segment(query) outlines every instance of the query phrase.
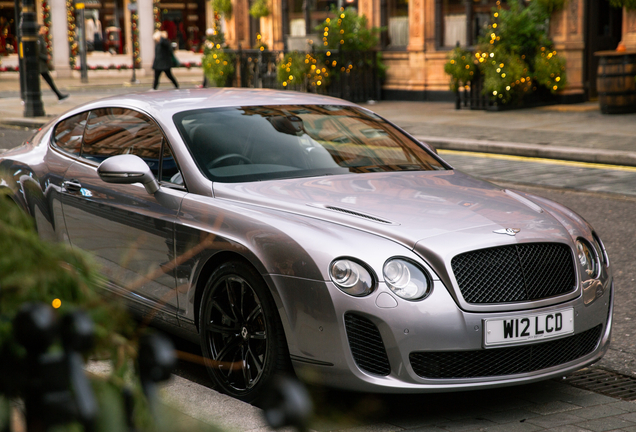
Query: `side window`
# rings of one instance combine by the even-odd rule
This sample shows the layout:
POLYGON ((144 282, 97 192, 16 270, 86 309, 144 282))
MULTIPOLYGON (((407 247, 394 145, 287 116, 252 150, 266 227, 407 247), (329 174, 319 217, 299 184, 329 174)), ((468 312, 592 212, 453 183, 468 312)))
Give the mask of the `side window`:
POLYGON ((162 141, 162 134, 159 128, 145 115, 133 110, 121 108, 108 108, 91 111, 88 119, 85 132, 81 155, 84 158, 100 163, 108 157, 124 154, 133 154, 143 158, 157 177, 158 175, 162 141))
POLYGON ((163 136, 161 130, 148 116, 132 109, 118 108, 105 108, 91 111, 86 124, 82 149, 80 157, 99 163, 111 156, 126 154, 132 154, 140 157, 147 163, 157 180, 179 185, 183 184, 176 162, 168 146, 163 144, 163 136), (163 174, 160 175, 160 160, 163 148, 163 174))
POLYGON ((161 177, 158 181, 172 183, 178 185, 184 185, 183 179, 173 155, 168 145, 164 143, 164 147, 161 168, 161 177))
POLYGON ((84 112, 63 120, 56 125, 52 135, 54 145, 65 152, 74 155, 79 155, 81 146, 82 138, 87 118, 88 112, 84 112))

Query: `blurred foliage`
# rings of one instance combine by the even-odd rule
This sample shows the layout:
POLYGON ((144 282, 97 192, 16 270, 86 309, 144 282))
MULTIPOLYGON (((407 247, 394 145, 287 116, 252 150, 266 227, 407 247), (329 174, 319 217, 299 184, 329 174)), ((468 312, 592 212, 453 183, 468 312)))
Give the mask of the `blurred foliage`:
POLYGON ((557 12, 563 10, 565 3, 566 0, 536 0, 546 12, 550 15, 554 12, 557 12))
POLYGON ((609 0, 611 6, 618 8, 624 7, 628 10, 635 10, 636 8, 636 0, 609 0))
POLYGON ((534 57, 534 63, 533 65, 535 81, 539 84, 547 88, 552 92, 555 92, 563 89, 567 83, 566 79, 565 58, 557 56, 556 50, 550 51, 544 47, 542 47, 539 54, 534 57))
POLYGON ((312 55, 296 51, 292 51, 284 55, 282 59, 277 64, 277 80, 285 87, 292 85, 302 85, 310 70, 310 64, 313 57, 312 55))
POLYGON ((208 81, 217 87, 221 87, 225 86, 227 79, 232 77, 235 69, 233 56, 224 51, 226 50, 224 34, 221 29, 220 16, 216 13, 214 18, 213 27, 206 31, 206 39, 203 45, 203 50, 202 65, 203 71, 208 81))
MULTIPOLYGON (((100 410, 94 427, 96 432, 128 432, 132 428, 139 431, 194 431, 201 430, 218 431, 219 429, 199 423, 195 425, 182 414, 165 406, 153 417, 135 370, 138 340, 143 330, 129 316, 120 300, 109 295, 99 286, 105 282, 95 262, 88 256, 60 243, 52 243, 41 240, 35 228, 33 219, 25 213, 4 193, 0 191, 0 247, 3 252, 0 256, 0 430, 9 430, 11 399, 23 397, 29 372, 24 366, 27 352, 15 339, 12 321, 22 305, 27 302, 50 304, 57 299, 61 302, 54 312, 59 317, 78 309, 86 311, 94 323, 95 345, 86 355, 92 359, 109 359, 112 371, 106 376, 90 376, 90 382, 100 410), (132 392, 133 409, 132 418, 133 424, 129 426, 122 392, 124 388, 132 392), (166 407, 171 415, 165 415, 166 407)), ((84 429, 78 422, 54 427, 55 432, 74 431, 80 432, 84 429)), ((61 351, 61 345, 58 340, 49 351, 61 351)))
POLYGON ((377 47, 379 40, 379 35, 383 28, 375 27, 368 28, 367 17, 358 15, 357 10, 351 7, 338 9, 332 4, 330 12, 336 18, 328 18, 320 25, 315 28, 316 31, 323 34, 323 43, 324 47, 332 50, 355 51, 367 51, 377 47))
POLYGON ((520 55, 506 50, 501 47, 497 47, 489 53, 479 53, 480 59, 484 59, 483 54, 486 54, 485 61, 481 62, 481 69, 484 76, 484 88, 486 92, 499 102, 503 104, 507 104, 513 102, 520 102, 521 98, 531 90, 531 79, 529 75, 528 66, 520 55))
POLYGON ((499 1, 497 7, 493 9, 491 23, 480 36, 478 49, 474 55, 469 56, 458 47, 451 54, 445 68, 446 73, 451 76, 451 89, 456 90, 460 84, 470 81, 462 68, 466 69, 466 62, 476 64, 484 79, 483 91, 494 104, 520 104, 527 95, 536 91, 539 85, 553 93, 563 89, 567 83, 565 59, 559 57, 548 35, 549 18, 552 12, 563 7, 563 0, 546 0, 530 2, 524 5, 520 0, 507 0, 508 8, 503 8, 499 1))
MULTIPOLYGON (((153 424, 139 382, 133 381, 137 334, 135 326, 120 302, 106 296, 99 286, 105 282, 98 272, 98 267, 90 258, 61 243, 50 243, 42 241, 35 230, 33 220, 4 194, 0 192, 0 247, 3 252, 0 256, 0 351, 2 358, 2 368, 11 368, 13 373, 9 374, 4 369, 1 390, 5 396, 10 398, 19 396, 24 377, 19 374, 17 366, 25 361, 26 351, 15 339, 12 321, 22 304, 29 302, 50 304, 57 299, 61 302, 55 313, 60 316, 79 308, 85 310, 93 320, 95 328, 95 346, 87 353, 90 358, 109 358, 112 364, 112 373, 104 380, 93 380, 96 396, 101 406, 110 391, 115 391, 120 395, 124 386, 132 384, 135 404, 135 426, 141 429, 154 430, 153 424)), ((111 412, 104 411, 99 420, 111 420, 111 412)), ((57 430, 77 430, 76 424, 57 430)), ((98 422, 97 429, 106 431, 100 425, 105 424, 98 422)))
POLYGON ((229 20, 232 16, 233 8, 231 0, 211 0, 213 11, 217 14, 224 17, 224 18, 229 20))
POLYGON ((256 41, 254 47, 253 45, 253 49, 257 49, 261 51, 269 50, 268 49, 268 45, 265 43, 264 42, 262 38, 262 36, 260 33, 256 35, 256 41))
POLYGON ((268 0, 254 0, 249 10, 249 14, 256 19, 264 17, 269 16, 271 12, 268 2, 268 0))
POLYGON ((476 71, 475 63, 471 52, 460 47, 455 47, 449 56, 449 61, 445 64, 444 69, 445 73, 451 76, 450 89, 454 92, 458 90, 463 85, 471 81, 476 71))
POLYGON ((25 354, 12 338, 13 331, 11 321, 22 304, 28 302, 40 302, 51 304, 54 299, 61 299, 61 306, 57 310, 59 314, 78 308, 86 309, 95 323, 96 337, 96 346, 90 354, 95 357, 107 357, 115 360, 115 371, 117 376, 122 377, 128 372, 128 361, 135 356, 135 350, 130 340, 134 337, 134 327, 126 312, 119 302, 112 301, 97 293, 96 288, 104 282, 98 271, 98 267, 90 258, 71 249, 63 244, 42 242, 34 227, 33 221, 6 196, 0 193, 0 247, 4 252, 0 256, 0 348, 20 358, 25 354))
POLYGON ((207 79, 217 87, 224 87, 228 78, 231 78, 235 70, 232 56, 224 51, 223 48, 217 48, 215 47, 210 50, 209 54, 205 55, 202 60, 203 69, 207 79))

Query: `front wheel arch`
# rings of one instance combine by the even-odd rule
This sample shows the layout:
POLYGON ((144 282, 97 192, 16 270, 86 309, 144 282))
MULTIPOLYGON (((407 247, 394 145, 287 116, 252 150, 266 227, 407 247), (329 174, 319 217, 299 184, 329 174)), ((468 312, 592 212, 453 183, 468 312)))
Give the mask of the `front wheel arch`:
POLYGON ((222 263, 208 276, 199 304, 198 322, 201 347, 209 374, 219 390, 247 402, 252 402, 262 397, 276 375, 290 371, 291 367, 285 334, 276 304, 269 288, 260 274, 246 260, 230 260, 222 263))

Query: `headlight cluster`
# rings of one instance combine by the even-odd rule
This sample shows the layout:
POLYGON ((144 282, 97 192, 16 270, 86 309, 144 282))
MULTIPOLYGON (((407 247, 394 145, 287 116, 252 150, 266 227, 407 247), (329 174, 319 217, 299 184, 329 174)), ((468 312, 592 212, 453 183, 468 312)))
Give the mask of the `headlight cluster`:
POLYGON ((594 246, 584 239, 580 238, 576 241, 577 255, 578 262, 581 268, 582 272, 583 300, 585 305, 589 305, 604 294, 604 287, 599 278, 601 271, 601 263, 606 264, 605 254, 600 243, 600 239, 594 235, 596 245, 594 246))
POLYGON ((404 299, 409 300, 417 300, 422 298, 429 294, 430 290, 430 286, 429 279, 421 269, 410 262, 402 259, 396 258, 387 261, 384 266, 383 271, 385 281, 387 285, 395 294, 404 299))
MULTIPOLYGON (((427 296, 431 290, 430 279, 422 269, 410 261, 399 258, 391 258, 384 264, 383 273, 386 284, 393 293, 406 300, 419 300, 427 296)), ((368 270, 366 266, 351 259, 345 258, 340 258, 333 261, 330 267, 330 278, 339 289, 350 295, 358 297, 365 296, 373 292, 376 284, 376 280, 372 271, 368 270)))
POLYGON ((374 279, 369 271, 364 267, 356 262, 349 259, 340 259, 333 261, 330 267, 330 276, 335 285, 344 292, 353 296, 365 296, 371 293, 374 288, 374 279))

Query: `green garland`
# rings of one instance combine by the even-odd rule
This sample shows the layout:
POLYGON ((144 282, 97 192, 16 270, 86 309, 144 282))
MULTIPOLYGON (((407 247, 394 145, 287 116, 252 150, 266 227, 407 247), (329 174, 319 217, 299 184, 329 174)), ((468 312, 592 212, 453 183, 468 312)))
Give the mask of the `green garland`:
MULTIPOLYGON (((44 36, 48 57, 51 58, 52 54, 52 37, 50 29, 51 29, 51 23, 50 6, 47 0, 43 0, 42 5, 42 17, 43 25, 48 29, 46 34, 44 36)), ((50 70, 53 65, 52 65, 49 60, 48 64, 50 70)))
POLYGON ((79 49, 77 41, 75 18, 75 9, 73 0, 66 0, 67 16, 67 32, 69 44, 69 63, 71 70, 75 69, 77 62, 77 57, 79 49))
MULTIPOLYGON (((139 33, 138 22, 139 16, 137 10, 131 12, 131 28, 132 26, 131 40, 133 52, 133 69, 140 69, 141 67, 140 45, 139 38, 139 33)), ((134 4, 137 5, 137 0, 130 0, 130 4, 134 4)))

